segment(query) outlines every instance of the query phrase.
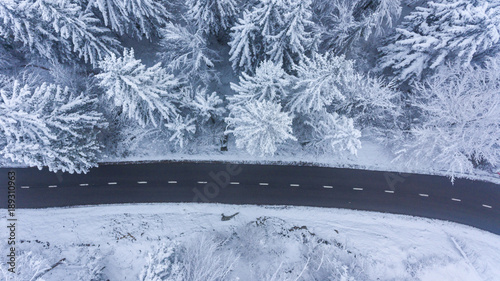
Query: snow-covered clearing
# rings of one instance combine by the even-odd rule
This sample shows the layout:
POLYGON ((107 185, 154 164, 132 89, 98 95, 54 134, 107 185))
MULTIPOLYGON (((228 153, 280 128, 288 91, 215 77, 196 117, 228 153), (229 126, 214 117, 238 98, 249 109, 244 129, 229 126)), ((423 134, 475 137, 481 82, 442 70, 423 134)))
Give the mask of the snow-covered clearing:
MULTIPOLYGON (((149 253, 153 253, 163 246, 170 251, 165 254, 171 263, 187 264, 182 258, 190 257, 190 264, 207 266, 228 261, 230 270, 223 280, 298 280, 333 280, 496 280, 500 274, 500 236, 466 226, 442 221, 397 215, 336 209, 301 207, 246 206, 214 204, 137 204, 26 210, 18 210, 18 246, 21 251, 30 251, 46 260, 46 264, 52 265, 65 257, 66 261, 43 276, 46 281, 80 280, 76 277, 93 264, 102 269, 106 280, 139 280, 149 253), (227 216, 239 212, 233 219, 221 221, 221 213, 227 216), (202 259, 203 255, 211 259, 205 264, 202 259)), ((164 270, 168 269, 168 264, 158 267, 164 270)), ((159 269, 153 265, 151 273, 159 269)), ((0 234, 5 241, 5 230, 0 234)))

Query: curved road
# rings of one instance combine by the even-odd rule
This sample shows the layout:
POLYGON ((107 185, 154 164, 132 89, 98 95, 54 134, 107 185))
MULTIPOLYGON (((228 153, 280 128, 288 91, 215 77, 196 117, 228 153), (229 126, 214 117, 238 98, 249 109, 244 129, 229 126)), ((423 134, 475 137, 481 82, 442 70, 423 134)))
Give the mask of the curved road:
POLYGON ((492 183, 458 179, 453 186, 447 177, 334 168, 302 166, 283 166, 213 163, 160 162, 141 164, 103 164, 84 175, 49 172, 45 169, 41 171, 35 168, 0 168, 0 187, 0 208, 7 208, 7 171, 16 171, 16 200, 17 208, 36 208, 118 203, 171 202, 214 202, 234 204, 294 205, 343 208, 376 211, 411 215, 452 221, 477 227, 500 235, 500 186, 492 183))

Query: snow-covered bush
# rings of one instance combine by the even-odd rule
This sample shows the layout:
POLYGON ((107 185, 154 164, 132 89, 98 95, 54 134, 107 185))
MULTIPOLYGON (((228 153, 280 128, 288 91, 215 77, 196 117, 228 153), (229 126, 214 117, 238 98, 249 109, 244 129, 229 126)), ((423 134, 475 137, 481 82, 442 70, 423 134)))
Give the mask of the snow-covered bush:
POLYGON ((91 12, 83 10, 80 6, 68 0, 22 0, 18 1, 10 0, 0 1, 0 36, 9 42, 20 42, 23 46, 28 47, 30 51, 46 58, 72 62, 73 54, 95 65, 99 59, 116 52, 119 42, 108 34, 110 30, 99 25, 99 20, 91 12))
POLYGON ((176 281, 188 280, 197 281, 213 281, 224 280, 232 270, 234 264, 239 257, 232 252, 219 250, 219 245, 220 241, 216 240, 211 234, 208 237, 202 236, 195 237, 182 245, 170 245, 161 247, 148 256, 147 263, 141 274, 140 281, 161 281, 165 280, 176 281))
POLYGON ((500 94, 498 90, 500 85, 500 64, 491 62, 486 69, 463 68, 459 66, 443 68, 434 76, 421 84, 417 84, 416 93, 413 104, 420 112, 420 120, 410 132, 410 137, 403 145, 399 158, 409 165, 434 163, 437 168, 444 168, 452 179, 462 173, 471 173, 476 165, 489 165, 496 166, 500 164, 500 94))
POLYGON ((184 106, 191 110, 194 114, 202 123, 207 121, 211 118, 214 122, 218 118, 222 116, 227 110, 223 107, 223 102, 216 92, 209 94, 207 89, 199 87, 193 92, 195 92, 192 98, 187 96, 187 101, 184 101, 184 106))
POLYGON ((208 33, 216 35, 225 30, 230 28, 234 22, 239 7, 238 6, 239 3, 235 0, 187 0, 187 6, 189 7, 188 16, 194 20, 195 26, 199 29, 206 29, 208 33))
POLYGON ((231 46, 230 57, 234 70, 243 70, 247 72, 253 72, 260 62, 265 59, 269 59, 275 63, 281 65, 286 71, 291 71, 294 64, 298 63, 305 55, 305 53, 314 48, 311 31, 314 24, 311 20, 310 0, 260 0, 257 6, 253 7, 252 11, 245 11, 242 18, 238 22, 231 30, 231 40, 228 44, 231 46))
POLYGON ((56 171, 84 173, 93 167, 97 166, 101 147, 97 140, 98 130, 105 126, 102 120, 102 115, 95 110, 97 99, 91 98, 90 93, 73 94, 66 88, 51 84, 44 84, 33 89, 27 85, 21 86, 17 80, 11 86, 5 87, 0 90, 0 133, 2 137, 0 144, 0 155, 9 159, 42 169, 43 165, 48 167, 50 171, 56 171))
POLYGON ((482 62, 489 56, 495 55, 499 51, 500 29, 500 5, 499 1, 438 0, 428 2, 425 7, 418 7, 407 16, 388 45, 379 50, 384 54, 380 60, 380 68, 391 68, 397 80, 402 81, 421 78, 445 63, 458 63, 465 68, 473 62, 482 62))
POLYGON ((307 143, 321 153, 330 154, 341 154, 346 151, 356 156, 358 148, 361 148, 361 143, 359 139, 361 136, 361 132, 354 127, 353 119, 344 116, 340 116, 336 113, 329 113, 325 111, 320 112, 316 112, 310 115, 309 120, 305 122, 305 124, 311 126, 312 130, 308 140, 306 140, 307 143))
POLYGON ((243 148, 249 153, 253 155, 273 155, 277 149, 277 145, 283 143, 288 140, 297 140, 292 134, 292 126, 293 115, 287 112, 283 112, 281 105, 271 101, 257 101, 249 102, 245 104, 232 107, 229 116, 225 119, 230 129, 226 130, 225 134, 233 134, 236 139, 236 147, 243 148))
POLYGON ((160 63, 148 68, 141 61, 134 58, 134 51, 125 49, 122 57, 117 57, 112 55, 99 62, 99 66, 103 71, 95 77, 99 80, 99 85, 105 90, 107 98, 112 100, 116 107, 120 107, 125 115, 129 118, 137 121, 143 126, 151 124, 156 127, 161 120, 170 120, 176 116, 178 110, 175 104, 179 98, 177 93, 174 89, 178 84, 177 80, 163 68, 161 67, 160 63))
POLYGON ((143 36, 149 39, 153 35, 157 34, 157 29, 166 23, 170 15, 165 6, 163 0, 87 0, 87 8, 96 8, 100 13, 104 21, 104 24, 121 35, 128 34, 136 37, 142 39, 143 36))
POLYGON ((41 275, 51 268, 47 260, 43 257, 39 255, 32 252, 21 251, 17 253, 17 257, 15 262, 16 268, 16 272, 14 273, 8 271, 9 265, 5 262, 0 263, 0 277, 3 277, 2 280, 7 281, 46 281, 39 275, 41 275))
POLYGON ((176 73, 176 77, 185 79, 196 85, 201 81, 206 84, 212 80, 217 79, 217 74, 213 68, 215 60, 218 60, 218 53, 207 47, 207 40, 202 29, 195 29, 189 25, 185 27, 172 23, 168 23, 165 27, 160 30, 161 41, 160 39, 161 52, 158 54, 165 64, 176 73))
POLYGON ((242 73, 239 79, 241 81, 237 84, 231 83, 231 88, 238 93, 228 98, 232 105, 239 105, 247 102, 256 100, 261 101, 266 100, 280 103, 288 93, 288 87, 290 84, 290 77, 281 67, 281 66, 270 61, 267 60, 260 63, 256 70, 254 75, 250 75, 245 73, 242 73))

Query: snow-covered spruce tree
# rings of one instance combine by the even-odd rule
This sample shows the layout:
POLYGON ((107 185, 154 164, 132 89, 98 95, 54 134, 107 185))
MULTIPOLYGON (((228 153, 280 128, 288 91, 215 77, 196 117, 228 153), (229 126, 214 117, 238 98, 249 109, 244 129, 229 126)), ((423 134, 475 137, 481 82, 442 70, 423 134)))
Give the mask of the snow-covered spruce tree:
POLYGON ((177 252, 176 254, 175 248, 176 244, 168 246, 164 245, 160 247, 151 253, 149 253, 146 260, 146 264, 141 273, 139 277, 139 281, 161 281, 165 280, 174 281, 180 281, 185 280, 181 265, 178 261, 177 252))
POLYGON ((245 73, 242 73, 239 79, 241 81, 237 84, 231 83, 231 88, 238 93, 228 98, 232 105, 240 105, 250 101, 258 100, 259 101, 267 100, 280 103, 286 96, 288 94, 290 82, 290 77, 281 67, 281 66, 265 59, 257 68, 254 75, 249 75, 245 73))
POLYGON ((189 7, 188 16, 194 20, 195 26, 199 29, 206 29, 208 33, 216 35, 225 30, 229 29, 235 21, 238 9, 238 4, 236 0, 187 0, 187 6, 189 7))
POLYGON ((345 100, 345 86, 354 81, 359 79, 351 60, 346 60, 344 56, 335 56, 329 53, 323 55, 319 54, 314 54, 312 58, 305 58, 295 69, 297 73, 296 83, 293 84, 294 92, 287 105, 290 110, 295 112, 307 114, 316 111, 320 111, 329 106, 335 101, 341 101, 345 100))
POLYGON ((447 169, 447 173, 452 179, 462 173, 471 173, 475 166, 498 166, 500 162, 500 95, 498 90, 500 85, 500 63, 490 63, 486 69, 477 69, 471 67, 463 68, 459 65, 440 69, 438 73, 424 83, 416 85, 416 95, 412 103, 420 112, 420 123, 410 130, 411 135, 402 147, 398 157, 409 166, 423 164, 434 163, 436 169, 447 169))
POLYGON ((21 86, 18 81, 14 81, 12 88, 4 88, 0 90, 0 132, 3 140, 0 144, 0 153, 3 157, 31 166, 37 166, 40 170, 44 166, 48 167, 50 171, 60 171, 72 173, 85 173, 91 168, 97 166, 97 162, 101 148, 97 140, 97 135, 100 129, 104 127, 101 114, 95 111, 96 99, 91 99, 88 93, 77 95, 69 92, 68 88, 64 88, 51 84, 44 84, 33 89, 27 85, 21 86))
POLYGON ((140 39, 144 37, 149 39, 156 34, 158 29, 166 23, 170 15, 165 6, 164 1, 158 0, 87 0, 87 8, 96 8, 100 13, 104 22, 104 24, 121 35, 128 34, 140 39))
POLYGON ((207 39, 202 29, 195 30, 192 26, 183 27, 177 24, 169 23, 159 31, 161 38, 160 42, 161 50, 158 54, 163 61, 170 69, 176 73, 176 77, 189 81, 193 85, 206 84, 213 80, 218 79, 216 71, 214 69, 214 62, 219 58, 217 52, 207 47, 207 39))
POLYGON ((297 140, 292 134, 292 126, 293 115, 287 112, 281 111, 281 105, 271 101, 253 101, 243 105, 235 106, 231 108, 229 117, 226 118, 228 128, 224 134, 228 134, 232 133, 236 139, 236 147, 243 148, 249 153, 253 155, 272 155, 276 152, 278 144, 281 144, 288 140, 297 140))
POLYGON ((254 17, 254 14, 248 11, 244 11, 243 15, 231 29, 231 39, 229 43, 231 48, 229 54, 233 70, 237 71, 240 70, 246 72, 253 72, 254 69, 263 58, 262 42, 263 38, 261 34, 259 26, 254 17))
POLYGON ((179 84, 174 77, 161 67, 160 63, 148 68, 138 60, 134 58, 134 51, 125 49, 122 57, 118 57, 112 55, 99 62, 99 66, 103 71, 95 77, 99 80, 99 84, 105 91, 108 99, 111 99, 116 106, 121 108, 123 113, 129 118, 137 121, 144 127, 150 124, 156 127, 162 119, 169 121, 177 115, 178 110, 175 104, 178 100, 178 93, 172 89, 179 84))
POLYGON ((120 43, 108 34, 109 30, 99 25, 99 20, 94 15, 68 0, 22 0, 18 1, 10 0, 0 1, 0 19, 3 23, 0 27, 0 36, 6 40, 13 43, 18 42, 40 56, 61 61, 73 61, 72 54, 76 54, 80 58, 93 64, 105 56, 115 52, 120 43))
POLYGON ((195 91, 193 98, 189 98, 183 102, 183 106, 190 109, 199 120, 202 123, 206 122, 210 119, 214 121, 223 115, 227 111, 223 106, 223 100, 218 96, 216 92, 209 93, 207 89, 205 88, 198 87, 195 91))
POLYGON ((190 140, 196 131, 196 127, 195 123, 196 119, 189 116, 183 117, 181 115, 177 115, 175 119, 165 125, 169 132, 170 132, 170 136, 169 141, 173 143, 182 149, 186 145, 184 144, 190 140))
POLYGON ((499 1, 437 0, 426 3, 426 7, 418 7, 409 15, 405 19, 388 45, 379 49, 383 54, 380 60, 379 67, 392 69, 397 80, 402 82, 407 80, 420 79, 428 73, 432 73, 437 67, 447 62, 457 62, 465 68, 473 62, 483 62, 489 56, 495 55, 499 51, 500 29, 500 5, 499 1))
POLYGON ((284 69, 288 71, 292 69, 293 65, 299 62, 307 51, 314 49, 311 30, 313 25, 311 20, 310 0, 303 1, 295 0, 260 0, 258 5, 254 7, 251 11, 245 11, 242 17, 236 25, 232 27, 230 46, 230 60, 235 71, 240 70, 247 72, 253 72, 260 62, 265 59, 269 59, 277 64, 281 64, 284 69))
POLYGON ((319 0, 314 2, 313 6, 314 14, 314 20, 318 23, 321 40, 320 46, 322 51, 328 52, 332 51, 336 54, 345 54, 352 50, 355 45, 362 39, 367 40, 372 34, 378 36, 382 34, 384 29, 392 27, 393 22, 398 19, 401 13, 401 0, 358 0, 354 1, 348 0, 337 0, 331 1, 319 0))
POLYGON ((316 149, 320 153, 330 154, 334 153, 340 154, 346 151, 356 156, 358 148, 361 148, 361 143, 359 139, 361 136, 361 132, 354 127, 353 119, 344 116, 339 116, 336 112, 329 113, 324 110, 309 115, 309 120, 304 123, 312 128, 312 132, 309 136, 309 139, 305 141, 310 146, 316 149))

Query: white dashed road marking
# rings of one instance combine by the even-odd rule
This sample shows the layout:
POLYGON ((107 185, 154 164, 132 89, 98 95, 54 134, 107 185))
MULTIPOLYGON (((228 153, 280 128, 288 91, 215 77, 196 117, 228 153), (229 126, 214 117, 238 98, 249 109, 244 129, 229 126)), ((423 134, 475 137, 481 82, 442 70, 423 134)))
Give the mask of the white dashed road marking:
POLYGON ((384 192, 389 193, 396 193, 394 191, 390 190, 384 190, 384 192))
POLYGON ((80 184, 78 185, 80 186, 88 186, 90 184, 84 183, 80 184))
POLYGON ((259 183, 259 185, 264 186, 266 186, 270 184, 268 183, 259 183))
POLYGON ((298 187, 301 185, 297 184, 290 184, 291 187, 298 187))
POLYGON ((237 182, 230 182, 231 185, 238 185, 241 183, 237 182))
POLYGON ((29 186, 21 186, 21 188, 29 188, 29 186))
POLYGON ((141 184, 147 184, 147 181, 139 181, 136 183, 141 184))
POLYGON ((58 186, 56 185, 50 185, 47 187, 52 188, 54 188, 58 186))
POLYGON ((419 196, 424 197, 429 197, 429 195, 427 194, 419 194, 419 196))
POLYGON ((176 181, 168 181, 169 184, 175 184, 178 182, 176 181))
POLYGON ((333 188, 333 186, 326 186, 326 185, 322 187, 326 188, 330 188, 329 189, 333 188))
POLYGON ((451 200, 459 202, 461 201, 461 199, 453 198, 451 198, 451 200))
POLYGON ((362 188, 353 188, 353 190, 361 191, 364 189, 362 188))
POLYGON ((117 182, 108 182, 108 185, 117 185, 117 182))
POLYGON ((492 206, 483 204, 482 206, 486 208, 492 208, 492 206))
POLYGON ((207 182, 205 181, 198 181, 198 184, 207 184, 207 182))

